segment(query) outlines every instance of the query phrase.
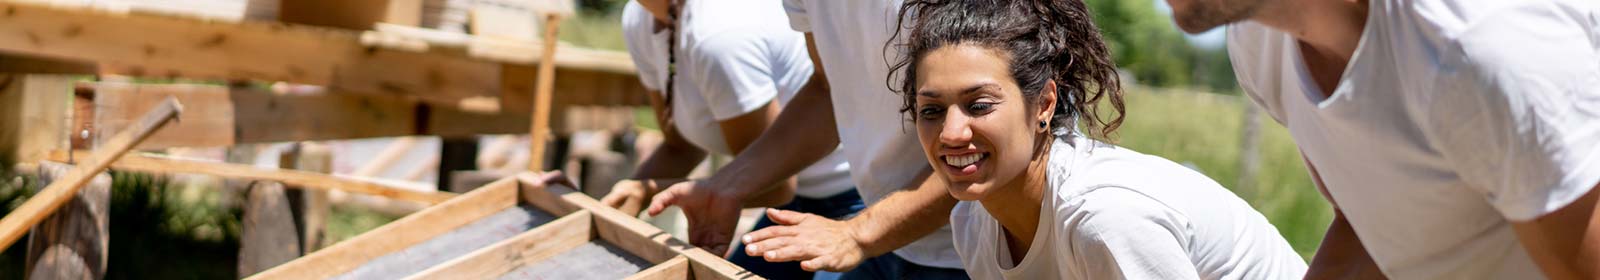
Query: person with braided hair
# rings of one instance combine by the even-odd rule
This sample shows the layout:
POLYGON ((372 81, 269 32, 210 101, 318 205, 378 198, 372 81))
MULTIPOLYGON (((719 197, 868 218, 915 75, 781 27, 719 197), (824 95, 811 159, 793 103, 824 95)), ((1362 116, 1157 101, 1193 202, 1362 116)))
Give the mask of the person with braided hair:
POLYGON ((1120 81, 1098 30, 1082 0, 909 0, 902 6, 899 19, 904 39, 891 47, 902 52, 890 79, 904 99, 899 109, 912 121, 926 159, 958 202, 950 216, 954 244, 968 275, 975 279, 1299 279, 1307 266, 1266 218, 1241 199, 1206 176, 1163 158, 1144 154, 1106 143, 1124 118, 1120 81))
MULTIPOLYGON (((802 34, 789 29, 778 0, 637 0, 626 3, 621 21, 629 53, 639 69, 639 77, 649 93, 665 138, 663 145, 644 160, 631 179, 620 182, 600 201, 631 214, 638 214, 656 193, 685 177, 707 154, 736 155, 765 131, 780 110, 810 78, 814 70, 802 34)), ((732 216, 742 207, 769 207, 842 219, 865 207, 849 179, 849 165, 835 146, 832 152, 791 177, 774 183, 770 190, 740 201, 733 201, 732 216)), ((698 215, 690 215, 688 227, 696 229, 690 239, 714 253, 727 252, 738 217, 731 219, 704 219, 698 215)), ((767 279, 812 279, 812 273, 801 269, 797 262, 771 262, 744 254, 728 254, 730 261, 767 279)), ((775 224, 764 217, 754 227, 758 229, 775 224)), ((652 209, 651 215, 659 214, 661 209, 652 209)))

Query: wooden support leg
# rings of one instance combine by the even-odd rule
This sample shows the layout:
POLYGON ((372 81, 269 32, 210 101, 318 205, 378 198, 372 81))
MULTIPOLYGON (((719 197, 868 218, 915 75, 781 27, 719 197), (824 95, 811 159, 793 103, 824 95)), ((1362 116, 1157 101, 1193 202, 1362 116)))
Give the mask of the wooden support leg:
POLYGON ((532 116, 533 122, 530 132, 530 159, 529 170, 539 172, 544 170, 545 149, 550 135, 549 129, 551 101, 555 75, 555 57, 557 46, 557 34, 561 17, 558 13, 546 16, 546 21, 543 39, 543 53, 540 60, 532 116))
POLYGON ((76 279, 88 280, 101 278, 92 273, 90 266, 84 262, 84 258, 76 253, 70 246, 58 245, 45 250, 35 266, 31 269, 28 279, 43 280, 76 279))
POLYGON ((301 244, 297 229, 293 221, 293 214, 282 184, 268 181, 259 181, 249 188, 246 208, 243 212, 238 271, 239 275, 251 275, 290 261, 301 255, 301 244))
MULTIPOLYGON (((302 254, 308 254, 322 248, 325 237, 326 220, 331 210, 326 191, 312 188, 298 187, 285 190, 294 214, 296 228, 300 229, 299 234, 302 244, 302 254)), ((323 173, 330 173, 332 169, 332 153, 326 146, 308 143, 301 143, 282 155, 280 159, 280 168, 323 173)))
MULTIPOLYGON (((51 215, 31 230, 26 264, 31 279, 81 279, 77 276, 100 279, 105 276, 109 245, 108 231, 111 176, 102 173, 97 175, 59 210, 51 215)), ((48 184, 63 178, 72 166, 63 164, 45 162, 38 167, 37 173, 43 184, 48 184)))

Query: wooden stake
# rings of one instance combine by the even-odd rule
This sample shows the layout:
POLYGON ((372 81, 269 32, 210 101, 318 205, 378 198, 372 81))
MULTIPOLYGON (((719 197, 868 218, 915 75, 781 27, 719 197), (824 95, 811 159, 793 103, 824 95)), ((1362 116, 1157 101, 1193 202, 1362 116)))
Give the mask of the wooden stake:
POLYGON ((533 124, 530 130, 529 170, 537 172, 544 170, 545 147, 549 136, 550 109, 555 76, 555 59, 557 44, 557 34, 562 17, 557 14, 551 14, 546 17, 545 31, 543 38, 543 54, 539 63, 536 89, 532 113, 533 124))
POLYGON ((28 230, 64 204, 97 174, 103 172, 109 165, 153 133, 177 118, 183 107, 174 99, 169 99, 146 114, 139 123, 119 133, 61 179, 49 185, 11 213, 0 220, 0 248, 8 247, 24 234, 28 230))

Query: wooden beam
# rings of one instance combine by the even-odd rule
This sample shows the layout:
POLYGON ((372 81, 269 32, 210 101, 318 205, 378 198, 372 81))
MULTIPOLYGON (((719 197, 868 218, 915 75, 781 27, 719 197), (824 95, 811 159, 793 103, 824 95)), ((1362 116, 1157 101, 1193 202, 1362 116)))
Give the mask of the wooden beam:
POLYGON ((471 112, 450 106, 425 103, 398 98, 330 93, 316 94, 277 94, 258 89, 228 87, 213 85, 167 85, 108 83, 94 83, 96 131, 114 131, 130 123, 132 113, 147 107, 154 100, 171 96, 194 106, 183 122, 174 126, 171 131, 159 133, 139 147, 143 148, 231 146, 235 144, 385 137, 419 135, 470 136, 485 134, 518 134, 527 132, 529 122, 525 115, 471 112))
POLYGON ((28 230, 65 203, 97 174, 99 174, 118 158, 178 116, 183 107, 174 99, 169 99, 160 106, 146 114, 142 121, 127 130, 119 133, 103 146, 98 149, 81 165, 73 169, 61 179, 49 185, 13 211, 0 220, 0 248, 8 247, 28 230))
POLYGON ((499 181, 454 199, 390 223, 351 239, 341 242, 312 254, 252 276, 245 279, 324 279, 346 272, 378 257, 395 252, 445 233, 478 219, 516 205, 518 185, 513 179, 499 181))
POLYGON ((678 256, 639 272, 625 279, 626 280, 691 280, 689 270, 690 265, 686 257, 678 256))
POLYGON ((592 235, 591 214, 587 211, 579 211, 562 217, 556 220, 502 241, 418 273, 405 279, 494 279, 527 265, 534 264, 572 249, 589 241, 592 235))
MULTIPOLYGON (((433 204, 443 203, 457 196, 446 192, 434 192, 411 190, 368 181, 319 173, 291 170, 264 168, 248 165, 132 155, 129 155, 110 165, 113 169, 157 173, 180 173, 209 175, 235 179, 275 181, 294 187, 323 190, 335 190, 379 196, 395 199, 433 204)), ((69 162, 75 157, 62 152, 51 154, 51 160, 69 162)))
POLYGON ((71 74, 92 75, 97 73, 97 65, 89 63, 48 58, 4 54, 0 52, 0 73, 41 74, 71 74))
POLYGON ((432 50, 420 52, 391 50, 362 44, 360 33, 354 31, 287 25, 280 23, 250 21, 230 23, 191 18, 122 13, 82 7, 56 7, 23 1, 7 0, 0 4, 0 51, 100 63, 103 71, 137 76, 209 79, 282 81, 322 85, 349 92, 391 95, 404 95, 449 102, 472 96, 494 96, 498 91, 499 63, 475 59, 458 51, 432 50))

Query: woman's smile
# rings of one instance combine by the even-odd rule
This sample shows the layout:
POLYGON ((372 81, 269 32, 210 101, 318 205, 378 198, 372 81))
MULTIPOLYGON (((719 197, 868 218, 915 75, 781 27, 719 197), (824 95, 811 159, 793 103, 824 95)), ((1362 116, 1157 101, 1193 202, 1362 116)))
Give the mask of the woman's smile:
POLYGON ((984 160, 988 158, 989 153, 981 152, 967 152, 959 154, 949 154, 941 156, 945 163, 945 167, 953 180, 958 181, 969 181, 964 179, 977 179, 975 178, 966 178, 977 175, 979 169, 983 166, 984 160))

